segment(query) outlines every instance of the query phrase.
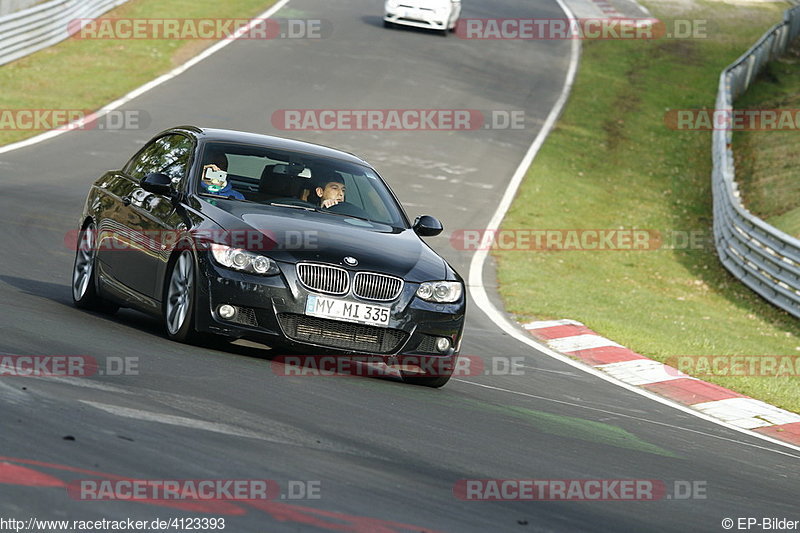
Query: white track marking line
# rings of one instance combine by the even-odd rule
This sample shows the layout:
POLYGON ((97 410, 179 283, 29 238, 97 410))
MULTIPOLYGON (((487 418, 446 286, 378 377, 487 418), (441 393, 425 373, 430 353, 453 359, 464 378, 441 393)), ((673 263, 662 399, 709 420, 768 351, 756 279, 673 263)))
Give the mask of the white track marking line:
POLYGON ((219 433, 232 436, 250 438, 282 444, 297 445, 291 441, 264 436, 264 435, 225 424, 206 421, 186 417, 153 412, 84 400, 78 400, 81 403, 117 416, 150 422, 156 422, 170 425, 219 433))
MULTIPOLYGON (((800 451, 800 447, 759 433, 750 431, 718 419, 635 386, 629 385, 585 364, 577 362, 537 341, 529 334, 522 331, 508 320, 506 316, 499 312, 489 298, 483 283, 483 271, 489 248, 488 241, 476 251, 471 260, 467 278, 469 291, 475 306, 480 310, 503 331, 513 338, 531 347, 544 354, 620 387, 662 404, 707 421, 795 451, 800 451)), ((562 91, 533 142, 514 173, 495 212, 487 225, 484 237, 489 241, 499 227, 514 198, 527 170, 555 124, 565 105, 576 74, 580 53, 580 41, 572 38, 571 47, 570 62, 562 91)), ((562 0, 556 0, 567 18, 576 18, 562 0)), ((785 453, 773 449, 777 453, 785 453)))
MULTIPOLYGON (((510 394, 569 406, 610 415, 620 418, 624 418, 668 428, 700 435, 711 438, 725 441, 776 453, 800 460, 800 455, 793 454, 782 450, 770 448, 717 435, 711 434, 706 432, 655 420, 590 406, 522 392, 460 379, 453 377, 453 381, 510 394)), ((732 425, 726 424, 696 412, 687 409, 687 413, 703 418, 748 435, 761 435, 732 425)), ((782 441, 776 441, 775 444, 781 444, 800 453, 800 447, 789 444, 782 441)), ((769 442, 775 439, 766 438, 769 442)))
POLYGON ((531 366, 527 365, 520 365, 521 368, 531 369, 540 372, 546 372, 556 374, 572 376, 577 376, 577 374, 573 372, 568 371, 564 371, 545 369, 538 367, 531 366))
POLYGON ((29 394, 25 391, 23 391, 19 388, 9 384, 6 380, 0 379, 0 398, 2 398, 3 402, 10 402, 18 405, 26 401, 30 398, 29 394))
POLYGON ((52 382, 74 386, 93 389, 108 392, 112 392, 118 394, 133 394, 132 392, 121 387, 84 378, 72 377, 48 376, 43 376, 34 378, 40 380, 44 380, 44 382, 52 382))

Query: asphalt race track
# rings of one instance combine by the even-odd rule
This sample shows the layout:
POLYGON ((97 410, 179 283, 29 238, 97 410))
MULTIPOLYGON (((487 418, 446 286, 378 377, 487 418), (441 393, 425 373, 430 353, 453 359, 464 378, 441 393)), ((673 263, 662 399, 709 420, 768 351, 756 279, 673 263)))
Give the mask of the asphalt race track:
MULTIPOLYGON (((481 357, 489 367, 499 358, 524 357, 524 375, 478 375, 456 378, 440 390, 414 387, 388 379, 282 376, 259 349, 249 346, 202 348, 167 341, 156 320, 125 310, 112 317, 80 311, 71 305, 70 282, 73 253, 64 243, 66 233, 74 229, 88 186, 105 170, 120 167, 153 133, 183 123, 286 135, 353 151, 375 165, 404 203, 410 216, 433 213, 444 222, 445 233, 428 241, 466 277, 471 253, 455 249, 447 238, 453 230, 485 228, 511 176, 559 95, 569 62, 569 41, 473 41, 421 31, 382 28, 380 2, 361 0, 292 0, 278 16, 326 20, 334 32, 324 40, 239 40, 174 79, 130 102, 124 109, 144 111, 152 119, 146 129, 118 131, 78 131, 1 155, 0 236, 0 355, 87 355, 99 359, 135 357, 139 375, 108 375, 85 378, 0 378, 0 517, 83 520, 224 517, 229 532, 316 531, 720 531, 723 517, 797 518, 800 453, 736 432, 642 397, 538 353, 503 333, 472 304, 462 354, 481 357), (279 132, 269 122, 273 112, 296 108, 525 110, 525 129, 446 132, 279 132), (276 481, 286 499, 253 502, 85 501, 71 497, 63 487, 73 480, 117 477, 154 480, 265 479, 276 481), (457 482, 465 479, 656 480, 665 484, 670 495, 655 501, 463 501, 453 493, 457 482), (289 488, 302 480, 319 489, 319 498, 289 499, 289 488), (688 499, 673 491, 674 481, 705 489, 688 499)), ((465 3, 463 17, 563 18, 555 1, 494 0, 465 3)), ((492 275, 490 266, 485 283, 495 302, 492 275)))

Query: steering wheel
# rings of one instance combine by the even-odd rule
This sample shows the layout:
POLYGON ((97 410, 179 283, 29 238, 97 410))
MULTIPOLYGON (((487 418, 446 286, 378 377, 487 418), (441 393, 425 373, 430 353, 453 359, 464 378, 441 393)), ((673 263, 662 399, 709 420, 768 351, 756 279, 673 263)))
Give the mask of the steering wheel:
POLYGON ((362 218, 368 219, 370 218, 367 212, 361 208, 349 202, 344 201, 327 208, 327 209, 334 213, 345 215, 349 215, 362 218))

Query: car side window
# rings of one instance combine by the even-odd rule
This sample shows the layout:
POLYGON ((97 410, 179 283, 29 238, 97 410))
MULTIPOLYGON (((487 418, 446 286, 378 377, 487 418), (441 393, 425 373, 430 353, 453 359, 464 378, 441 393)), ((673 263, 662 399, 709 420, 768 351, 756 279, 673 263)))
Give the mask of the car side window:
POLYGON ((148 145, 131 160, 124 170, 135 179, 140 180, 148 174, 155 172, 165 174, 171 178, 173 185, 177 186, 187 173, 190 156, 192 152, 192 140, 182 135, 174 134, 160 137, 148 145))

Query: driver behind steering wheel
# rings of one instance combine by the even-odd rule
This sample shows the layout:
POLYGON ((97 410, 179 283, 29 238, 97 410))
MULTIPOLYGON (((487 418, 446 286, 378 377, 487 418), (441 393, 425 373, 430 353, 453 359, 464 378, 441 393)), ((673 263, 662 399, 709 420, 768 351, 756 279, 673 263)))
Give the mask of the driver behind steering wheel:
POLYGON ((319 207, 324 208, 329 208, 342 202, 344 202, 346 189, 343 178, 341 178, 337 172, 329 172, 318 178, 315 181, 316 186, 313 192, 316 195, 319 207))

